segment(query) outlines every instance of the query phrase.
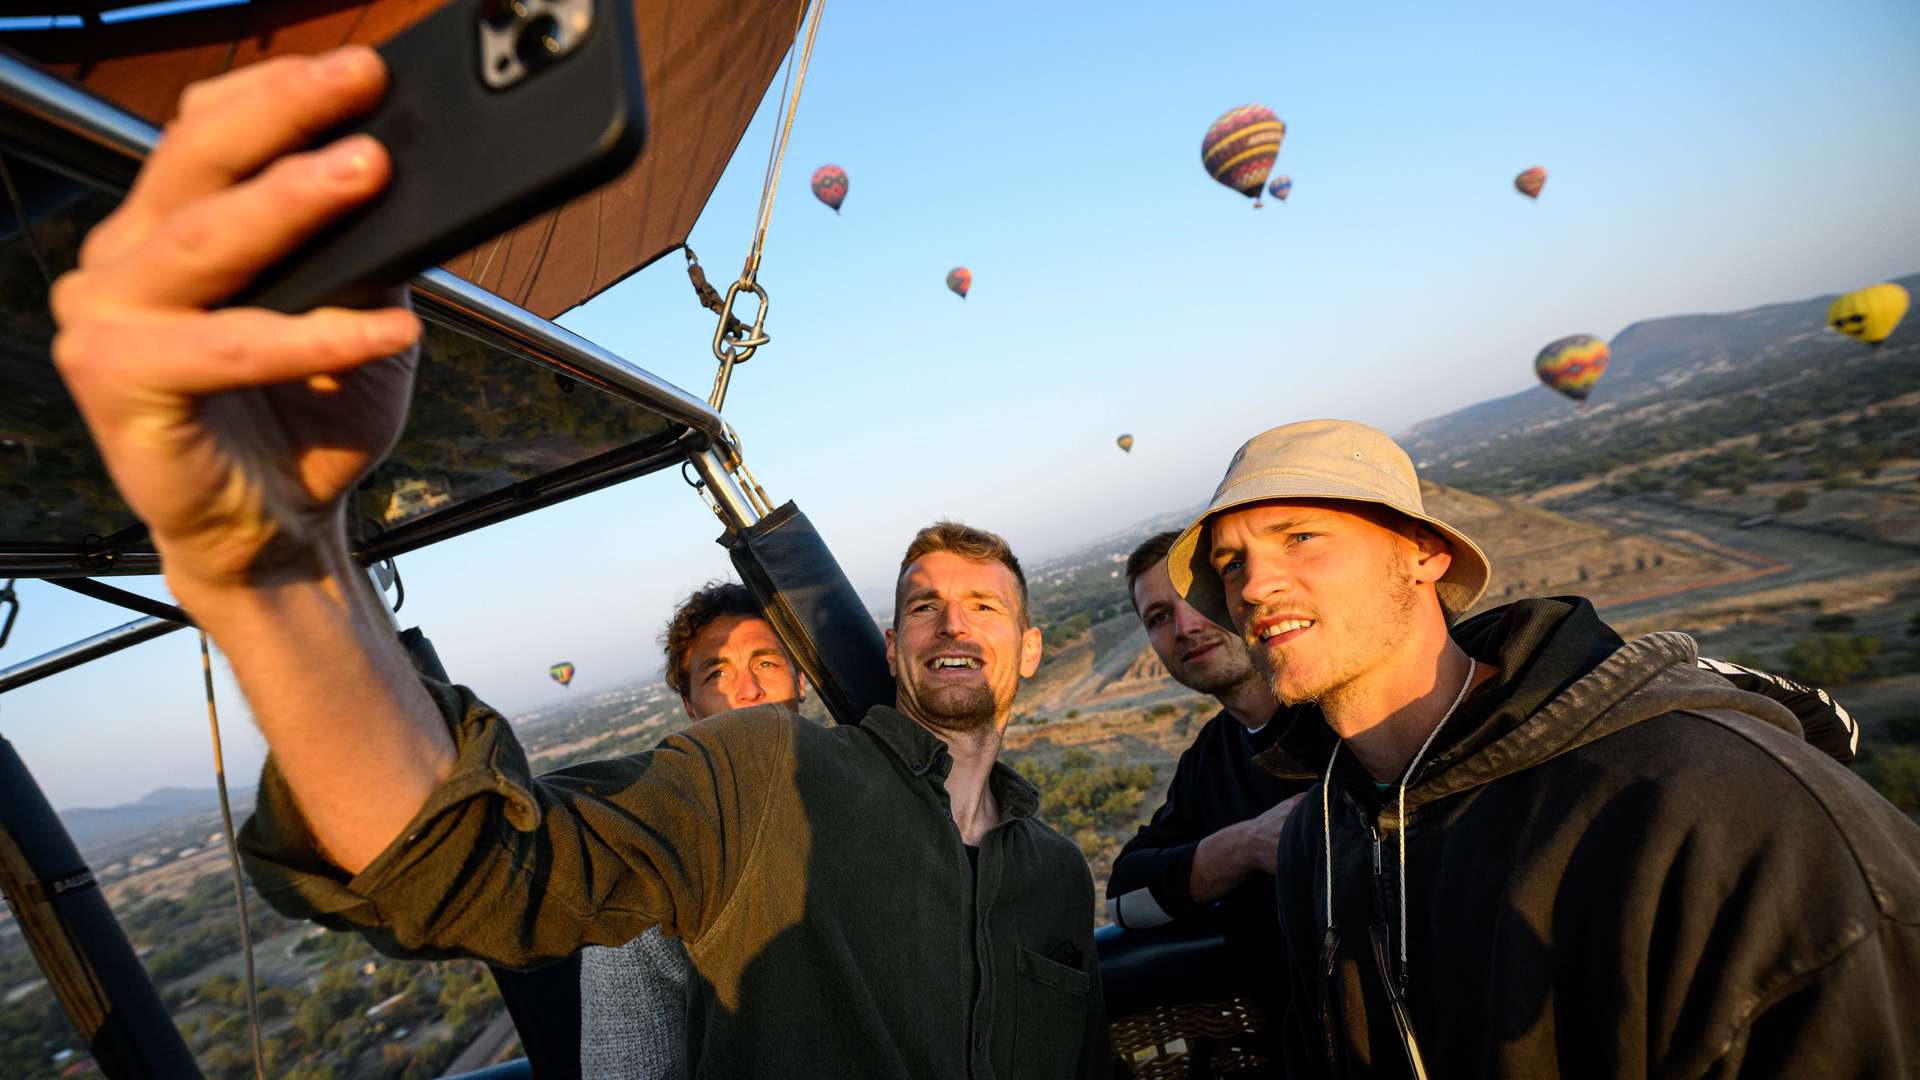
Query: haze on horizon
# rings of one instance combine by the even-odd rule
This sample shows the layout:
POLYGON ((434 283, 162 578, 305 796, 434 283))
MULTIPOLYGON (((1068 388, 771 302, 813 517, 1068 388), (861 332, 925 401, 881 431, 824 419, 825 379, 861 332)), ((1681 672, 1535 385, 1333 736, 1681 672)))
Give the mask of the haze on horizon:
MULTIPOLYGON (((1665 315, 1733 310, 1843 291, 1920 269, 1920 7, 1885 0, 1812 10, 1788 4, 1619 5, 1597 10, 1514 4, 1443 10, 1407 3, 1322 13, 1234 5, 1041 9, 1007 2, 937 10, 839 2, 828 9, 787 158, 761 280, 771 296, 770 344, 736 374, 727 408, 751 467, 776 501, 798 500, 865 595, 884 594, 912 530, 945 515, 1003 532, 1030 563, 1205 497, 1237 443, 1277 422, 1336 414, 1401 432, 1419 420, 1530 386, 1537 347, 1569 332, 1611 338, 1632 322, 1665 315), (1294 177, 1291 200, 1255 211, 1200 169, 1200 136, 1218 113, 1251 100, 1272 106, 1289 127, 1275 172, 1294 177), (848 170, 851 190, 838 218, 810 197, 807 176, 828 161, 848 170), (1550 172, 1538 203, 1512 191, 1513 175, 1536 163, 1550 172), (964 304, 942 282, 955 264, 976 275, 964 304), (1121 430, 1138 439, 1127 456, 1112 447, 1121 430)), ((424 627, 452 673, 510 714, 561 698, 544 672, 557 659, 579 665, 571 695, 589 695, 658 669, 655 639, 673 601, 706 579, 730 574, 714 518, 669 471, 404 557, 405 624, 424 627)), ((113 805, 162 786, 210 786, 196 641, 184 632, 0 697, 0 725, 58 806, 113 805)), ((712 316, 698 306, 673 255, 559 321, 698 394, 710 384, 712 316)), ((774 117, 764 104, 691 238, 711 278, 723 287, 745 252, 774 117)), ((126 620, 119 610, 22 581, 23 613, 0 667, 126 620)), ((220 694, 232 782, 250 785, 263 750, 230 679, 220 694)))

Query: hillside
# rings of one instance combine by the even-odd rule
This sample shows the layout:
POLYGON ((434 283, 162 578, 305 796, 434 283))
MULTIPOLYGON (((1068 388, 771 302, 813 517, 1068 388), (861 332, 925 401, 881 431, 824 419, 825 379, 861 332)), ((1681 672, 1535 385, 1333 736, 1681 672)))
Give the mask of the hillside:
MULTIPOLYGON (((1891 403, 1920 389, 1920 333, 1911 321, 1882 346, 1872 350, 1823 327, 1829 296, 1729 313, 1677 316, 1634 323, 1615 337, 1609 369, 1584 411, 1540 386, 1419 423, 1399 438, 1430 478, 1501 494, 1531 491, 1646 462, 1673 453, 1705 449, 1726 438, 1770 433, 1787 424, 1815 422, 1891 403)), ((1920 293, 1920 273, 1896 280, 1920 293)))

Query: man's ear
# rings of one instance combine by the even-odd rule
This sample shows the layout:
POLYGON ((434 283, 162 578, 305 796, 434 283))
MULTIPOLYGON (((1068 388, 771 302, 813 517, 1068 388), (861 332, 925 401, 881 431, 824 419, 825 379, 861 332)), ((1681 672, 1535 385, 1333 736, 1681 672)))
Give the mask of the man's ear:
POLYGON ((1030 626, 1022 633, 1020 672, 1022 678, 1030 678, 1035 674, 1041 662, 1043 647, 1043 633, 1039 628, 1030 626))
POLYGON ((807 681, 804 672, 796 671, 795 679, 796 687, 796 704, 802 703, 806 700, 807 686, 807 681))
POLYGON ((1431 584, 1439 582, 1451 567, 1452 555, 1450 544, 1437 531, 1423 524, 1416 523, 1406 537, 1414 548, 1413 563, 1413 580, 1420 584, 1431 584))
POLYGON ((886 662, 890 676, 898 677, 896 655, 896 634, 893 628, 889 627, 884 629, 886 662))
POLYGON ((680 699, 687 716, 689 720, 696 721, 701 719, 695 708, 689 696, 682 695, 680 699))

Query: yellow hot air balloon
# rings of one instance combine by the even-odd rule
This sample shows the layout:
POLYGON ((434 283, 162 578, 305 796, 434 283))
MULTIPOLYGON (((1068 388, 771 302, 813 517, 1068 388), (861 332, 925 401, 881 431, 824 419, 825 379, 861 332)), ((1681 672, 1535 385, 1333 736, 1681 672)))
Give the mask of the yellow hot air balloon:
POLYGON ((1828 326, 1846 335, 1876 346, 1885 341, 1908 311, 1910 300, 1909 292, 1899 284, 1882 283, 1840 296, 1831 305, 1827 314, 1828 326))
POLYGON ((1131 434, 1121 434, 1116 440, 1116 445, 1125 452, 1130 452, 1135 440, 1131 434))

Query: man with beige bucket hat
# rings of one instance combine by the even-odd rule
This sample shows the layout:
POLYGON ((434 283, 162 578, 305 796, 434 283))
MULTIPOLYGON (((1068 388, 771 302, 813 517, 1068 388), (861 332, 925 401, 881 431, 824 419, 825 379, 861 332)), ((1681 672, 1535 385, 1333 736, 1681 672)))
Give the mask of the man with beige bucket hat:
POLYGON ((1166 563, 1174 587, 1196 610, 1244 635, 1276 696, 1294 719, 1259 761, 1274 774, 1320 780, 1282 829, 1278 857, 1278 916, 1288 956, 1273 971, 1292 980, 1285 1040, 1291 1076, 1914 1075, 1920 1060, 1920 829, 1843 767, 1805 742, 1789 710, 1698 668, 1693 639, 1666 631, 1623 642, 1581 597, 1526 600, 1462 623, 1491 576, 1486 554, 1465 534, 1425 512, 1411 459, 1383 433, 1355 422, 1323 420, 1285 425, 1253 438, 1237 452, 1207 509, 1175 540, 1166 563))

